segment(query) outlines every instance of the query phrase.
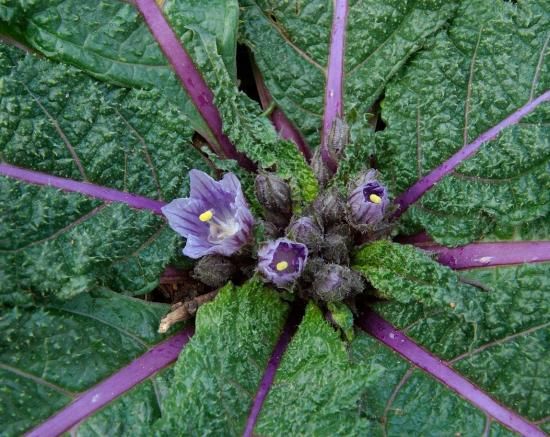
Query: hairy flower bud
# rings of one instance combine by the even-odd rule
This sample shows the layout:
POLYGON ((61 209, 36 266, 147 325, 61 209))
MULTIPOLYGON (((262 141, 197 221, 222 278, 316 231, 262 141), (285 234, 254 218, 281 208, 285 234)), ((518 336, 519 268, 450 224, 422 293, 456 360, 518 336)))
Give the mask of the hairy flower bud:
POLYGON ((286 286, 292 284, 302 273, 307 261, 308 253, 308 249, 304 244, 292 241, 285 238, 281 238, 274 241, 269 242, 258 250, 258 270, 263 276, 271 282, 280 287, 286 286))
POLYGON ((308 260, 303 272, 302 276, 300 280, 306 283, 311 284, 315 279, 319 270, 325 265, 325 261, 320 257, 308 257, 308 260))
POLYGON ((350 209, 351 221, 357 225, 366 225, 372 228, 383 220, 389 205, 389 200, 387 190, 384 186, 380 184, 376 178, 377 171, 371 169, 362 179, 357 187, 349 194, 348 203, 350 209))
POLYGON ((259 202, 268 212, 279 214, 287 218, 289 218, 292 212, 291 190, 288 184, 278 176, 271 174, 259 174, 256 178, 255 183, 256 195, 259 202))
POLYGON ((320 248, 323 238, 323 234, 321 229, 312 217, 306 217, 302 217, 292 222, 287 229, 287 233, 292 240, 305 244, 310 251, 317 252, 320 248))
POLYGON ((337 189, 332 189, 326 191, 317 197, 313 205, 314 209, 322 220, 324 226, 328 227, 332 225, 343 223, 346 216, 346 204, 344 198, 337 189))
POLYGON ((322 157, 320 148, 317 148, 311 160, 311 166, 312 170, 316 177, 321 187, 325 187, 331 178, 332 174, 324 162, 322 157))
POLYGON ((347 267, 335 264, 325 264, 318 273, 312 285, 312 292, 320 299, 329 302, 339 301, 355 295, 363 291, 364 285, 363 279, 361 275, 347 267))
POLYGON ((331 233, 326 236, 323 246, 322 254, 325 260, 332 263, 339 264, 348 265, 350 260, 349 253, 349 240, 345 235, 341 235, 337 233, 331 233))
POLYGON ((232 262, 229 259, 222 256, 215 255, 212 255, 201 258, 194 267, 193 274, 194 278, 211 287, 217 288, 225 284, 235 272, 236 268, 232 262))

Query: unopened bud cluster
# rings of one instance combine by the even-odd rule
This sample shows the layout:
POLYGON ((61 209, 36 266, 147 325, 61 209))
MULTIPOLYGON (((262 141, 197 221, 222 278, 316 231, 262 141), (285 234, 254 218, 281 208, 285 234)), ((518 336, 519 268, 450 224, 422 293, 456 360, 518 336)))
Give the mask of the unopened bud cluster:
POLYGON ((271 235, 279 238, 264 245, 259 251, 259 259, 258 270, 267 280, 280 287, 296 290, 301 294, 323 301, 340 301, 360 293, 364 287, 362 276, 350 268, 351 252, 359 236, 375 231, 382 223, 387 215, 389 203, 387 191, 383 185, 378 182, 376 172, 371 170, 360 177, 348 190, 346 195, 336 188, 329 188, 323 191, 301 216, 293 215, 289 189, 285 182, 275 176, 259 175, 256 181, 257 197, 265 212, 266 227, 275 228, 280 232, 271 235), (289 265, 293 265, 291 278, 287 269, 289 265))
POLYGON ((267 281, 278 287, 296 292, 303 296, 328 302, 340 301, 360 293, 364 287, 362 276, 350 268, 351 253, 358 237, 368 235, 380 228, 388 215, 389 201, 386 188, 378 181, 376 171, 372 170, 364 174, 344 193, 335 187, 325 189, 309 207, 298 215, 294 213, 290 187, 284 180, 274 174, 260 173, 255 180, 256 197, 263 210, 263 226, 266 242, 251 254, 252 240, 254 221, 243 194, 238 179, 230 172, 220 181, 215 181, 204 173, 194 170, 191 173, 191 192, 189 198, 175 200, 162 209, 171 227, 187 239, 183 254, 198 260, 193 273, 195 278, 213 288, 219 287, 237 275, 248 277, 256 271, 267 281))

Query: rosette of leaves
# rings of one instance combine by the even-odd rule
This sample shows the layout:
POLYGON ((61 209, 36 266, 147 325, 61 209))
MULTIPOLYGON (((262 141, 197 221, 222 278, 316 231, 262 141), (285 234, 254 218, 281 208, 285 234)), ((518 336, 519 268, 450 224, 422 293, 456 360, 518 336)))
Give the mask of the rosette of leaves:
POLYGON ((542 435, 548 431, 549 361, 548 180, 550 10, 546 1, 370 1, 365 2, 157 1, 0 0, 0 155, 1 159, 0 296, 2 335, 0 353, 0 417, 5 435, 57 435, 69 431, 75 435, 253 435, 509 435, 542 435), (253 169, 270 170, 289 183, 297 210, 309 208, 320 188, 301 151, 326 147, 327 126, 337 115, 350 126, 350 142, 340 155, 332 186, 341 189, 373 165, 391 192, 395 208, 390 231, 354 252, 351 264, 369 283, 354 308, 331 304, 332 317, 321 304, 284 301, 282 294, 255 279, 222 287, 214 301, 200 308, 193 328, 174 327, 167 340, 154 331, 168 306, 135 298, 154 290, 164 269, 172 262, 189 269, 192 264, 179 255, 182 244, 159 213, 164 203, 187 194, 187 172, 194 167, 218 176, 229 169, 237 174, 253 208, 253 169), (236 68, 237 40, 250 50, 262 107, 237 87, 248 76, 236 68))

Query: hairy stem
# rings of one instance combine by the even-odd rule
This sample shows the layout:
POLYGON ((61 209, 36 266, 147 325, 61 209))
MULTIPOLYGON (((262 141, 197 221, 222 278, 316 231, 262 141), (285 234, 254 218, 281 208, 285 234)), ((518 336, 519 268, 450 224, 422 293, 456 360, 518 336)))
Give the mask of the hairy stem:
MULTIPOLYGON (((299 131, 290 120, 289 120, 281 109, 276 106, 270 113, 270 118, 280 137, 287 140, 293 141, 296 145, 298 149, 304 156, 309 163, 312 154, 310 148, 299 131)), ((252 61, 252 68, 255 81, 262 107, 264 110, 268 109, 273 102, 273 100, 266 86, 262 76, 256 64, 252 61)))
POLYGON ((162 215, 161 209, 165 204, 164 202, 155 200, 102 186, 84 182, 76 181, 71 179, 54 176, 44 173, 25 169, 3 163, 0 163, 0 174, 12 178, 34 184, 50 186, 71 192, 75 192, 107 201, 111 201, 125 203, 131 207, 138 209, 146 209, 158 215, 162 215))
POLYGON ((550 241, 512 241, 508 242, 482 243, 474 243, 459 247, 453 248, 449 248, 433 244, 429 245, 424 244, 418 245, 423 249, 437 254, 440 263, 456 270, 505 265, 512 265, 526 263, 533 263, 550 261, 550 241))
POLYGON ((178 357, 182 349, 190 339, 193 334, 193 328, 190 327, 152 348, 147 352, 133 361, 127 366, 82 394, 65 408, 25 435, 29 437, 51 437, 60 435, 81 421, 87 418, 112 401, 175 361, 178 357))
POLYGON ((490 397, 478 387, 452 369, 450 364, 433 355, 421 347, 373 311, 368 310, 358 320, 359 327, 405 358, 431 376, 436 379, 484 412, 489 416, 500 422, 512 430, 524 435, 541 437, 545 435, 538 427, 516 413, 497 402, 490 397))
POLYGON ((208 126, 215 140, 216 144, 209 141, 212 148, 217 154, 222 153, 224 157, 237 160, 242 167, 249 170, 254 170, 255 166, 248 158, 238 152, 227 136, 223 132, 221 115, 214 103, 213 94, 187 52, 172 29, 155 0, 136 0, 135 4, 143 16, 149 28, 196 108, 208 126))
POLYGON ((337 163, 331 154, 329 148, 329 136, 332 128, 337 118, 343 119, 343 109, 344 105, 343 98, 344 64, 345 40, 345 34, 348 11, 348 4, 347 0, 333 0, 333 18, 331 34, 325 91, 324 113, 323 120, 321 144, 321 155, 324 162, 328 169, 333 173, 337 171, 337 163))
POLYGON ((479 136, 471 143, 465 146, 435 169, 415 183, 395 200, 398 209, 394 214, 394 218, 398 217, 406 211, 410 205, 417 201, 420 197, 451 172, 465 160, 469 158, 477 152, 481 145, 496 138, 503 130, 517 123, 524 117, 533 111, 541 104, 550 100, 550 91, 546 91, 545 93, 530 101, 496 125, 479 136))

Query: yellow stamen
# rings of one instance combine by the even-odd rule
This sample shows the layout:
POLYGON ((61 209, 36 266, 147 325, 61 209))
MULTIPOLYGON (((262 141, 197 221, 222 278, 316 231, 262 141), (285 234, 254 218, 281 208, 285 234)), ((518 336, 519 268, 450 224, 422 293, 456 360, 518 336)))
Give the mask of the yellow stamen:
POLYGON ((202 222, 207 222, 212 219, 214 214, 212 210, 210 210, 212 209, 208 210, 199 215, 199 220, 202 222))
POLYGON ((288 268, 288 262, 284 261, 282 261, 278 263, 277 262, 276 267, 277 271, 282 271, 288 268))
POLYGON ((382 201, 381 197, 375 194, 371 194, 369 197, 369 200, 372 202, 376 204, 380 204, 382 201))

